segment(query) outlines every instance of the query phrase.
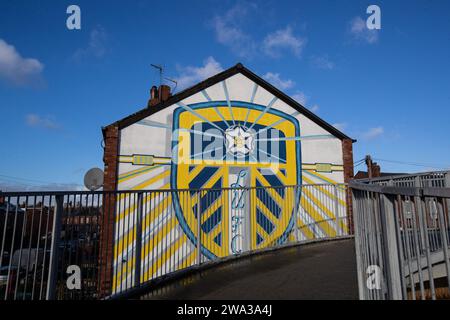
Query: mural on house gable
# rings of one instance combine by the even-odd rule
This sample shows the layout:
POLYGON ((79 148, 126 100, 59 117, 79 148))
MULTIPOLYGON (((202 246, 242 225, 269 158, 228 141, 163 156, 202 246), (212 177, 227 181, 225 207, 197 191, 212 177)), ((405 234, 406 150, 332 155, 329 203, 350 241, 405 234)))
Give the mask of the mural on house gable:
MULTIPOLYGON (((192 265, 197 258, 198 224, 200 218, 201 256, 202 261, 286 242, 292 236, 296 239, 335 234, 347 226, 326 221, 337 211, 329 206, 338 204, 340 213, 345 214, 345 193, 333 194, 318 184, 315 193, 299 188, 275 188, 281 186, 291 186, 305 184, 344 183, 341 141, 285 103, 241 74, 237 74, 125 128, 120 131, 119 189, 128 190, 209 189, 201 193, 187 192, 152 194, 144 199, 145 203, 142 248, 160 248, 161 255, 142 257, 141 275, 142 281, 192 265), (316 224, 314 228, 307 227, 310 222, 324 220, 323 224, 316 224), (236 188, 257 187, 250 191, 236 188), (307 226, 304 228, 293 228, 295 224, 307 226), (171 255, 177 255, 177 259, 170 259, 171 255)), ((124 206, 117 209, 115 242, 114 291, 129 287, 134 274, 133 258, 135 247, 135 218, 136 208, 128 208, 124 199, 124 206)))

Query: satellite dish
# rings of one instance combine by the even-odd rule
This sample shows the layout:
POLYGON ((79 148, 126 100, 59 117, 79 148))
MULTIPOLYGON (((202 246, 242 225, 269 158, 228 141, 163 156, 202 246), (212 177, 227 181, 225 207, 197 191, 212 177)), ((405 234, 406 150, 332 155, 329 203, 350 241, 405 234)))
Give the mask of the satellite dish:
POLYGON ((85 187, 91 191, 95 191, 103 186, 103 181, 104 175, 103 171, 99 168, 93 168, 89 170, 88 170, 84 177, 84 183, 85 187))

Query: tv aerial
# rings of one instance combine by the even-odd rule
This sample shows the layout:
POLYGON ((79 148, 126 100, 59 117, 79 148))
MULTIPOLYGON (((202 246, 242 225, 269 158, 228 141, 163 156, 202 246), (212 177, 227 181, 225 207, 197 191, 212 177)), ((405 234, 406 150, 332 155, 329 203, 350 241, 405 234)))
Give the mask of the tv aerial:
POLYGON ((163 75, 163 66, 161 65, 151 64, 151 66, 159 71, 160 85, 162 85, 163 75))
POLYGON ((158 70, 159 74, 160 85, 162 85, 164 80, 166 80, 174 84, 175 85, 173 89, 170 91, 175 92, 178 83, 176 80, 166 77, 164 77, 164 67, 163 65, 151 64, 152 67, 158 70))
POLYGON ((103 171, 99 168, 93 168, 89 170, 85 173, 84 179, 84 183, 85 187, 91 191, 95 191, 103 186, 104 179, 104 175, 103 171))

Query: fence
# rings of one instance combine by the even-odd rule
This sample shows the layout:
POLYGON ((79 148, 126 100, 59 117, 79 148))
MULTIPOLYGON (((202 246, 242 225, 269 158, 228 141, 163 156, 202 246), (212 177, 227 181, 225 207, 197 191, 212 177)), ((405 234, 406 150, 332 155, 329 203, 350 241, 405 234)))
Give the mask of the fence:
POLYGON ((98 192, 28 192, 0 193, 0 216, 0 299, 96 299, 111 295, 118 296, 133 288, 145 286, 162 277, 206 263, 253 251, 321 239, 328 239, 348 235, 348 227, 345 185, 303 185, 297 186, 188 190, 169 190, 98 192))
MULTIPOLYGON (((357 182, 350 182, 353 196, 353 207, 360 299, 433 299, 450 297, 450 264, 449 260, 450 226, 449 220, 450 188, 424 187, 409 187, 387 186, 376 184, 364 184, 357 182)), ((427 183, 419 183, 423 186, 427 183)))
POLYGON ((102 202, 103 194, 98 192, 91 193, 87 192, 31 192, 0 193, 1 200, 0 211, 0 299, 13 299, 17 300, 38 299, 75 299, 96 298, 99 273, 99 235, 103 212, 102 202), (69 290, 67 283, 67 271, 70 266, 74 266, 76 270, 72 272, 80 271, 78 278, 74 278, 72 286, 82 290, 69 290))
POLYGON ((387 186, 410 187, 450 187, 450 171, 438 171, 434 172, 428 172, 412 174, 399 175, 383 177, 363 179, 358 179, 358 182, 363 183, 382 185, 387 186))

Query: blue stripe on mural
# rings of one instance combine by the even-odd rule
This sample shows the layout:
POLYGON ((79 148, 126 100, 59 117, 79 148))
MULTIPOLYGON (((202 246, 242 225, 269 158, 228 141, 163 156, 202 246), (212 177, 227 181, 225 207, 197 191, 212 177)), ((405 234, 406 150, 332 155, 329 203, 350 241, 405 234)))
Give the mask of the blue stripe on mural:
POLYGON ((206 100, 211 101, 211 99, 209 95, 207 94, 206 90, 203 90, 201 91, 204 96, 206 100))
POLYGON ((256 233, 256 244, 258 245, 264 240, 262 236, 258 233, 256 233))
MULTIPOLYGON (((275 201, 265 189, 257 189, 256 194, 258 199, 263 203, 264 203, 268 210, 269 210, 278 220, 281 214, 281 209, 277 202, 275 201)), ((261 187, 262 186, 257 179, 256 182, 257 187, 261 187)))
MULTIPOLYGON (((213 205, 217 198, 218 199, 221 195, 221 191, 215 190, 210 190, 206 192, 206 194, 201 197, 201 205, 202 213, 206 211, 209 208, 208 205, 213 205)), ((210 188, 213 189, 218 189, 222 188, 222 180, 221 178, 210 188)))
POLYGON ((212 230, 219 224, 222 219, 222 207, 219 207, 202 225, 201 227, 203 231, 203 232, 208 233, 212 230))
POLYGON ((220 246, 222 245, 222 234, 221 232, 213 239, 216 244, 220 246))
POLYGON ((218 168, 216 167, 205 167, 189 184, 189 188, 192 189, 197 189, 202 188, 205 183, 207 183, 210 178, 217 172, 218 168))
MULTIPOLYGON (((273 174, 267 175, 263 173, 264 169, 258 169, 258 170, 270 184, 271 186, 276 187, 283 186, 283 183, 279 180, 277 176, 273 174)), ((284 198, 284 188, 275 188, 275 190, 280 196, 284 198)))
MULTIPOLYGON (((213 205, 216 200, 221 196, 221 191, 213 190, 209 190, 201 197, 200 202, 200 206, 202 214, 206 211, 208 210, 209 206, 213 205)), ((218 189, 222 188, 222 178, 220 178, 212 187, 211 189, 218 189)), ((197 209, 199 208, 195 204, 193 208, 194 215, 197 219, 197 209)))
POLYGON ((154 127, 156 127, 168 129, 172 129, 170 125, 158 122, 145 119, 141 120, 142 121, 137 122, 137 124, 142 125, 154 127))
POLYGON ((252 95, 250 101, 252 103, 253 103, 256 95, 256 93, 258 89, 258 85, 255 83, 252 91, 252 95))
POLYGON ((234 125, 235 125, 235 121, 233 113, 233 111, 229 97, 228 89, 227 86, 226 81, 225 79, 222 83, 226 99, 229 110, 233 124, 234 125))
POLYGON ((271 234, 274 229, 274 226, 270 220, 261 212, 259 208, 257 208, 256 211, 257 211, 256 216, 256 220, 259 225, 265 230, 267 234, 271 234))

